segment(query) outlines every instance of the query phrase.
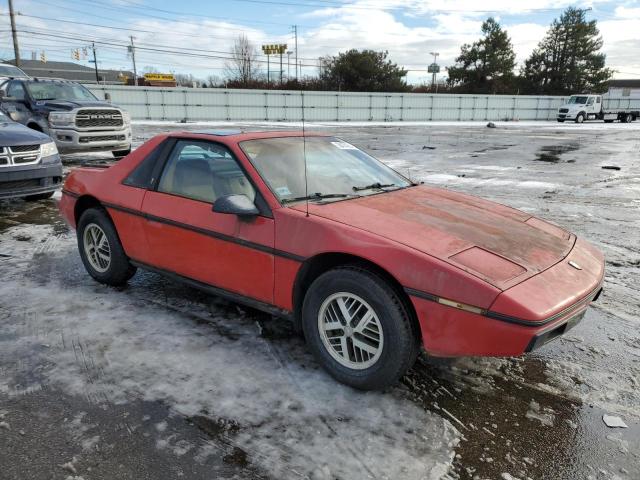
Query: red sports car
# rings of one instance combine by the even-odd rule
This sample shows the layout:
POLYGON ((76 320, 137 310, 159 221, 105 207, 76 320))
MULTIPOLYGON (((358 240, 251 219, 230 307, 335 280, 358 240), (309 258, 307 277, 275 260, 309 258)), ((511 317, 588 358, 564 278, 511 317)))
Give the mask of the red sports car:
POLYGON ((61 213, 77 231, 79 251, 87 271, 97 281, 112 285, 124 284, 140 266, 221 296, 294 321, 320 363, 338 380, 361 389, 380 389, 396 381, 413 363, 420 346, 433 356, 512 356, 526 353, 563 334, 582 318, 588 305, 599 296, 604 277, 603 255, 591 245, 559 227, 523 212, 464 194, 416 184, 345 141, 330 136, 277 132, 202 131, 166 134, 154 137, 111 168, 77 168, 67 179, 60 204, 61 213))

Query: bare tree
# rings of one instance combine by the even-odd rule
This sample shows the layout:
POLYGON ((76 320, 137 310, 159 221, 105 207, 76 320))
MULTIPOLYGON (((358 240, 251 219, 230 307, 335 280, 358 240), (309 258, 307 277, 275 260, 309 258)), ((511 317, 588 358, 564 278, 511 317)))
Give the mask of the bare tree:
POLYGON ((225 65, 227 76, 231 79, 237 81, 245 86, 258 79, 259 71, 257 57, 257 51, 255 45, 250 41, 246 35, 242 34, 237 37, 232 50, 232 57, 225 65))

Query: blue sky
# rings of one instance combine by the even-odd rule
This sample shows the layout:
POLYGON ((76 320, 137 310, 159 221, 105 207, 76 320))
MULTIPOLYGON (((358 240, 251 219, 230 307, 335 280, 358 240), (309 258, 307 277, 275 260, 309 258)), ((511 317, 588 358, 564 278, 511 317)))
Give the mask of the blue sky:
MULTIPOLYGON (((598 20, 610 66, 616 69, 618 78, 640 78, 640 1, 593 0, 588 2, 576 2, 561 0, 518 1, 510 0, 366 0, 217 0, 205 2, 185 0, 13 0, 17 12, 22 57, 29 58, 44 51, 48 60, 71 60, 72 49, 86 47, 95 40, 100 68, 131 69, 131 61, 127 54, 126 44, 132 34, 137 45, 136 57, 139 70, 152 69, 162 72, 192 73, 201 79, 211 75, 224 79, 226 59, 238 34, 246 34, 258 47, 265 43, 287 43, 292 51, 294 46, 292 26, 298 24, 298 56, 304 75, 316 75, 318 56, 336 54, 349 48, 388 50, 391 59, 409 70, 408 79, 413 84, 429 79, 425 66, 432 62, 429 52, 440 52, 439 63, 444 66, 452 65, 462 43, 471 42, 478 38, 482 21, 491 15, 499 19, 512 38, 518 60, 521 64, 543 36, 549 24, 568 6, 591 7, 589 17, 598 20)), ((13 58, 6 3, 2 9, 4 25, 0 30, 0 57, 13 58)), ((91 65, 84 58, 81 63, 91 65)))

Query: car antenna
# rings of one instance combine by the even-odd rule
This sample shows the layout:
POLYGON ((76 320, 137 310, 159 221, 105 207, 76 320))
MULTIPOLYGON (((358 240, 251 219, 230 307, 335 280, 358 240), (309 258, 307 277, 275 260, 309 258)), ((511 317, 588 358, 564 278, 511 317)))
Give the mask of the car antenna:
POLYGON ((303 149, 304 172, 305 188, 306 217, 309 217, 309 202, 307 170, 306 147, 305 121, 305 119, 304 91, 301 91, 302 122, 303 149))

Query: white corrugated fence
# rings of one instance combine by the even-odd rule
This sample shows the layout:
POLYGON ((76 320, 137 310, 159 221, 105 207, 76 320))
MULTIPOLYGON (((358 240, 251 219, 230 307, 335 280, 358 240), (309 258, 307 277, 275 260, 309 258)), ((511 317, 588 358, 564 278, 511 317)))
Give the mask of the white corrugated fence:
POLYGON ((430 94, 402 93, 376 93, 230 89, 134 87, 130 86, 96 85, 86 86, 101 99, 107 91, 111 96, 111 101, 130 112, 134 120, 202 121, 301 121, 304 103, 304 120, 309 121, 419 121, 442 120, 456 121, 511 120, 554 120, 558 108, 567 97, 549 96, 430 94))

